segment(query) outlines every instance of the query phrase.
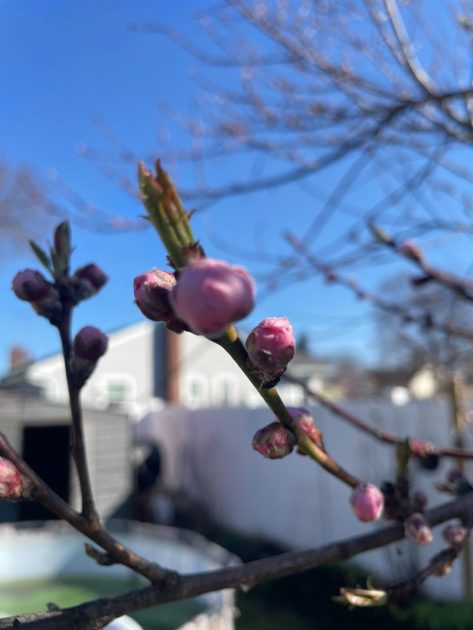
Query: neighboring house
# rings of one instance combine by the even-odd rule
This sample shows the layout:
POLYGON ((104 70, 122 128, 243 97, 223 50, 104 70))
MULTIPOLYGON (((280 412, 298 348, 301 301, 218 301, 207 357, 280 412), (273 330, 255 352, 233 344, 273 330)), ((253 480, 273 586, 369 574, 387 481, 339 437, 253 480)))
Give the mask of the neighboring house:
MULTIPOLYGON (((168 403, 181 404, 190 408, 224 406, 243 406, 254 407, 264 404, 258 393, 223 349, 205 338, 188 333, 177 335, 168 331, 163 325, 146 320, 110 333, 108 351, 100 360, 94 373, 84 388, 82 395, 83 404, 87 408, 120 410, 137 420, 168 403)), ((59 403, 67 402, 67 393, 62 356, 57 354, 30 363, 25 369, 25 377, 30 385, 41 387, 47 400, 59 403)), ((302 347, 290 365, 290 373, 320 390, 328 372, 328 365, 316 360, 302 347)), ((297 405, 305 402, 302 388, 282 381, 278 389, 288 404, 297 405)))

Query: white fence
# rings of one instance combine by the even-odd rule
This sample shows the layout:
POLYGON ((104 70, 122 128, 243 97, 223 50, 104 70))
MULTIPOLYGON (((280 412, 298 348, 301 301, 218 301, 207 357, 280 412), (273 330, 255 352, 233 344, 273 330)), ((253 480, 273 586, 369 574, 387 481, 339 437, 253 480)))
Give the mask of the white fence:
MULTIPOLYGON (((294 548, 313 547, 364 532, 379 525, 360 524, 355 518, 349 506, 350 489, 329 475, 306 457, 292 455, 282 460, 266 460, 251 448, 252 437, 256 430, 272 420, 270 412, 264 409, 220 408, 189 410, 176 407, 170 407, 146 418, 137 426, 138 438, 159 442, 164 452, 166 468, 165 481, 168 486, 185 490, 203 503, 218 522, 243 533, 266 536, 294 548)), ((368 436, 356 430, 322 408, 314 407, 310 410, 323 434, 327 450, 349 470, 364 480, 377 483, 394 475, 394 452, 392 447, 378 443, 368 436)), ((447 400, 430 400, 397 407, 384 403, 350 403, 349 410, 372 423, 403 436, 417 437, 445 445, 452 442, 450 407, 447 400)), ((374 572, 393 580, 402 579, 442 547, 440 529, 436 531, 434 543, 423 549, 405 540, 384 551, 364 553, 359 559, 374 572)), ((434 473, 420 469, 413 463, 416 487, 426 491, 431 507, 448 499, 434 490, 433 485, 453 463, 445 459, 434 473)), ((457 562, 454 571, 445 579, 430 578, 428 585, 430 592, 442 597, 461 597, 461 566, 457 562)), ((473 443, 473 431, 466 429, 464 437, 467 444, 473 443)))

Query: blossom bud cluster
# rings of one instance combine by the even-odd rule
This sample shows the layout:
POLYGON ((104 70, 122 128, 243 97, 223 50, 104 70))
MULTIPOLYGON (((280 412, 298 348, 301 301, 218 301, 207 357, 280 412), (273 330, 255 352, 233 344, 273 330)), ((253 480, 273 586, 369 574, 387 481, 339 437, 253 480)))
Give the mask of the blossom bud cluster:
MULTIPOLYGON (((168 328, 177 332, 188 329, 211 338, 218 338, 232 322, 240 320, 250 313, 254 305, 255 286, 252 278, 244 268, 231 265, 223 261, 196 257, 182 270, 177 274, 154 268, 148 272, 141 274, 134 279, 134 292, 135 302, 144 315, 154 321, 164 322, 168 328)), ((285 317, 270 317, 259 323, 249 334, 246 344, 248 355, 248 368, 251 373, 257 374, 264 386, 273 386, 284 372, 295 351, 294 333, 290 322, 285 317)))
POLYGON ((134 290, 135 302, 145 316, 154 321, 162 321, 172 330, 179 332, 187 328, 197 333, 213 338, 221 336, 229 324, 243 318, 252 310, 254 303, 254 283, 247 271, 240 267, 230 265, 223 261, 204 258, 196 258, 177 275, 166 271, 155 269, 136 277, 134 281, 134 290))
MULTIPOLYGON (((16 274, 12 283, 12 287, 15 294, 19 299, 29 302, 38 314, 47 318, 52 324, 60 325, 63 309, 58 283, 52 284, 39 271, 31 269, 24 269, 16 274)), ((74 304, 90 297, 98 292, 108 280, 107 276, 96 264, 89 264, 78 269, 73 276, 68 276, 61 278, 61 286, 64 290, 68 300, 74 304)))

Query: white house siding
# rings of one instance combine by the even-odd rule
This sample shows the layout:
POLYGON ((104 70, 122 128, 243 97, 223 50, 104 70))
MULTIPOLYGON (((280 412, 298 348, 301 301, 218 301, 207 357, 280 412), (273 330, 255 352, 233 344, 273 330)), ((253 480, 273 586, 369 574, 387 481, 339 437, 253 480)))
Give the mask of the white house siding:
MULTIPOLYGON (((294 454, 282 460, 272 461, 263 458, 250 447, 254 432, 272 419, 269 410, 239 408, 186 410, 181 408, 168 408, 136 426, 139 437, 160 442, 166 455, 165 481, 186 491, 199 500, 221 524, 251 535, 264 535, 291 547, 314 547, 365 532, 380 526, 360 523, 352 513, 349 503, 350 489, 329 475, 308 458, 294 454)), ((393 449, 361 433, 321 408, 312 409, 316 421, 324 436, 326 447, 346 468, 364 480, 379 483, 393 477, 395 468, 393 449)), ((446 400, 410 403, 401 408, 384 403, 368 403, 350 404, 349 410, 375 424, 404 436, 412 436, 447 445, 451 439, 449 406, 446 400)), ((407 575, 413 563, 423 567, 432 555, 443 547, 439 527, 435 531, 435 542, 422 548, 406 541, 391 546, 388 550, 363 554, 360 558, 368 567, 389 579, 398 580, 407 575)), ((416 487, 426 492, 431 506, 450 499, 434 490, 434 482, 445 475, 452 462, 445 459, 434 474, 420 469, 412 462, 416 487)), ((428 588, 438 597, 460 596, 461 562, 455 564, 452 574, 446 578, 428 580, 428 588)), ((471 431, 465 431, 466 445, 471 448, 473 441, 471 431)))
POLYGON ((102 515, 109 515, 128 494, 132 488, 131 459, 131 426, 128 418, 120 414, 89 412, 86 435, 86 445, 89 461, 91 481, 97 504, 102 515))

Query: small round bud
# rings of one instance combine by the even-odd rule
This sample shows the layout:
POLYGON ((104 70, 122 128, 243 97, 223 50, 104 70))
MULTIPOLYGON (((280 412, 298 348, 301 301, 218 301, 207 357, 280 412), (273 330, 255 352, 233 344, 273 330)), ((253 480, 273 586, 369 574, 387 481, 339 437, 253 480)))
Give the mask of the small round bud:
POLYGON ((265 319, 256 326, 249 335, 246 342, 246 346, 250 359, 255 366, 264 372, 269 373, 276 372, 285 368, 294 355, 295 347, 295 341, 292 327, 288 319, 284 317, 271 317, 265 319))
POLYGON ((135 303, 146 317, 154 321, 167 321, 174 318, 174 313, 170 301, 170 293, 176 283, 175 274, 154 268, 147 272, 135 277, 133 285, 134 291, 135 303))
POLYGON ((221 335, 229 324, 243 318, 253 309, 255 288, 251 277, 245 269, 221 261, 203 258, 195 260, 183 269, 172 292, 171 297, 176 316, 186 322, 194 332, 211 337, 217 337, 221 335))
POLYGON ((433 537, 432 531, 427 521, 423 515, 419 513, 413 513, 404 523, 404 527, 405 535, 409 538, 422 545, 430 543, 433 537))
POLYGON ((30 269, 26 269, 17 273, 14 278, 12 284, 13 291, 18 298, 30 302, 38 301, 47 297, 53 288, 52 286, 40 272, 30 269))
POLYGON ((296 437, 279 422, 274 422, 256 431, 252 443, 253 448, 267 458, 272 459, 277 459, 285 457, 292 452, 296 443, 296 437))
POLYGON ((370 483, 360 483, 354 490, 350 498, 350 502, 354 512, 358 519, 363 522, 370 522, 379 519, 383 511, 384 503, 384 498, 383 494, 378 487, 370 483))
POLYGON ((442 531, 442 535, 445 541, 454 549, 458 551, 461 549, 466 538, 468 533, 467 529, 460 525, 451 523, 447 525, 442 531))
POLYGON ((108 338, 103 332, 96 328, 91 326, 88 326, 81 329, 74 338, 73 345, 74 354, 81 359, 91 362, 96 362, 106 351, 108 343, 108 338))
POLYGON ((102 269, 95 264, 91 263, 76 270, 72 279, 73 283, 75 284, 78 298, 82 300, 90 297, 95 294, 105 285, 108 280, 108 276, 104 273, 102 269))
POLYGON ((23 479, 21 474, 14 464, 6 458, 0 457, 0 499, 17 500, 21 498, 23 494, 23 479))

